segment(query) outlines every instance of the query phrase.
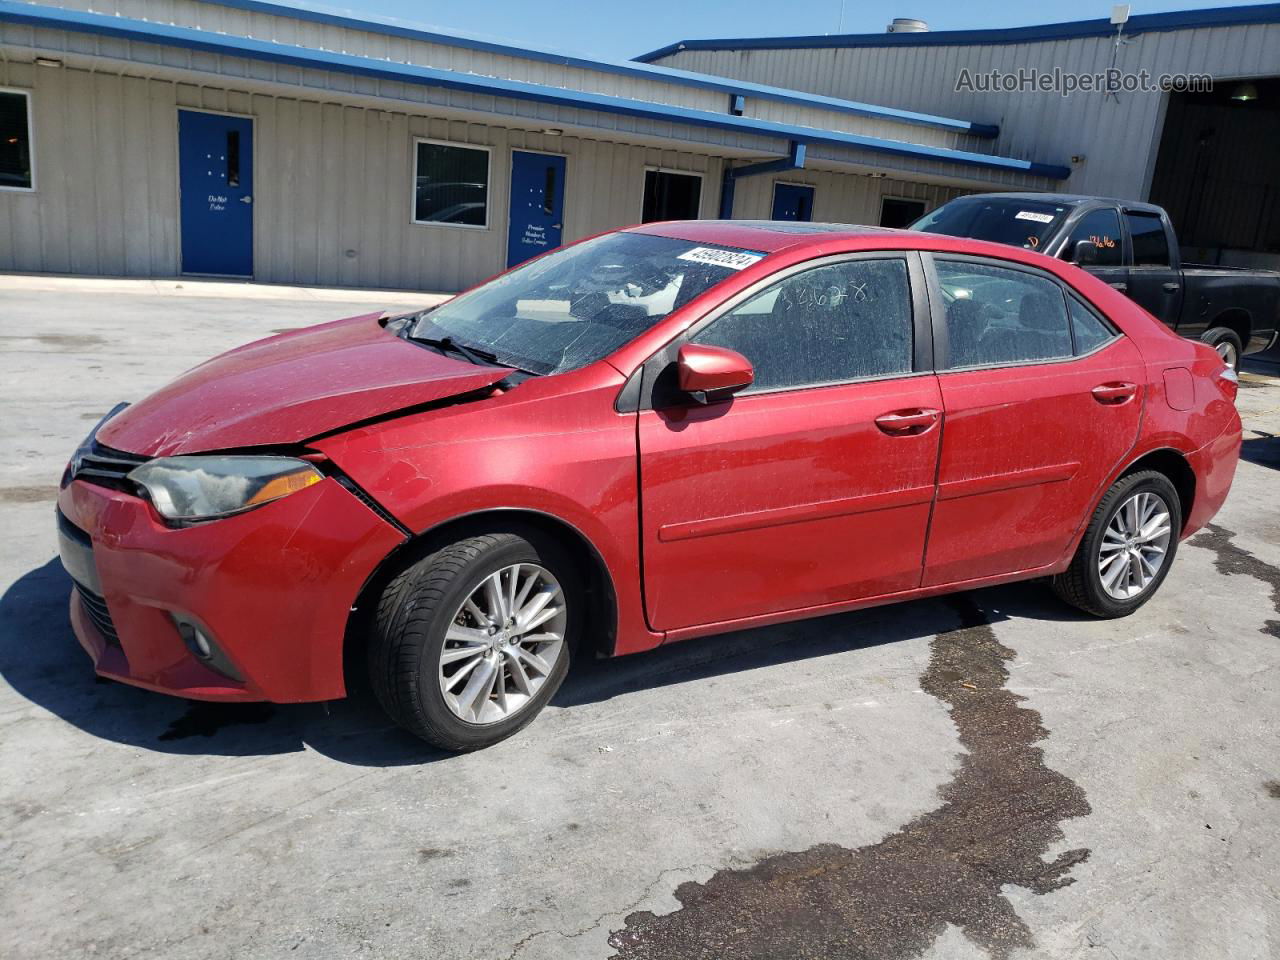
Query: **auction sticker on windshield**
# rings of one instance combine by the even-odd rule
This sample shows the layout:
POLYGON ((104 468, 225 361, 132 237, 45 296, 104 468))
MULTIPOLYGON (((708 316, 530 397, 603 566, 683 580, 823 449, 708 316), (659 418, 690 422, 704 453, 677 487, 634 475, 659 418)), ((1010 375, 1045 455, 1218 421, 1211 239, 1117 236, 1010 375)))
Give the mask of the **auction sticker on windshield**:
POLYGON ((742 270, 763 259, 763 254, 747 253, 714 248, 698 247, 679 255, 677 259, 695 262, 703 264, 724 267, 735 270, 742 270))
POLYGON ((1024 220, 1028 220, 1041 223, 1051 223, 1055 217, 1051 214, 1042 213, 1031 211, 1020 211, 1015 215, 1015 219, 1024 220))

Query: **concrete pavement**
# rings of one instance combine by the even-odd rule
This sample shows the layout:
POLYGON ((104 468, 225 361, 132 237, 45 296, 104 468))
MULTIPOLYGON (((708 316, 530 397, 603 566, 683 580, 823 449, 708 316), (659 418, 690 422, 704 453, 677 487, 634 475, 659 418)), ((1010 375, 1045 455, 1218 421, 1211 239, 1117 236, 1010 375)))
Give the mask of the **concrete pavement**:
MULTIPOLYGON (((520 736, 476 755, 441 755, 393 729, 368 702, 231 708, 194 705, 94 679, 66 623, 67 580, 58 564, 51 510, 61 467, 92 422, 119 399, 136 399, 208 355, 272 331, 382 307, 379 296, 231 297, 158 289, 33 289, 0 277, 0 441, 9 453, 0 468, 6 546, 0 560, 0 949, 3 957, 328 958, 359 956, 460 960, 631 957, 1085 957, 1272 958, 1280 944, 1280 518, 1280 380, 1250 375, 1239 400, 1249 433, 1235 488, 1215 526, 1184 544, 1161 594, 1129 620, 1097 622, 1060 606, 1041 584, 1027 584, 695 641, 620 661, 579 664, 547 712, 520 736)), ((384 305, 409 310, 424 300, 396 293, 384 305)))

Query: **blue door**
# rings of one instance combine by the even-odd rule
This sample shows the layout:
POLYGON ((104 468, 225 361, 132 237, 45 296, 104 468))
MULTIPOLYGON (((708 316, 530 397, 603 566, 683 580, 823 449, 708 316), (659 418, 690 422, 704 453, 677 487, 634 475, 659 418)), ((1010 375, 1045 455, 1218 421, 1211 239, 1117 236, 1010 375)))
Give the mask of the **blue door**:
POLYGON ((809 222, 812 218, 814 188, 809 186, 781 183, 775 183, 772 215, 771 219, 775 220, 809 222))
POLYGON ((517 150, 513 151, 507 263, 511 267, 561 245, 566 162, 565 157, 517 150))
POLYGON ((252 276, 253 270, 252 120, 180 109, 179 114, 179 171, 182 269, 184 273, 236 276, 252 276))

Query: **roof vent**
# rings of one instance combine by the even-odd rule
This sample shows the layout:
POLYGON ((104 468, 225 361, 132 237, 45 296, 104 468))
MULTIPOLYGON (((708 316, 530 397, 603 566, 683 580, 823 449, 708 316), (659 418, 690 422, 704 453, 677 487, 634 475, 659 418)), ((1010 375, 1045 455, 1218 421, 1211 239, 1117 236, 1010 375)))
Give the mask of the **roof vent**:
POLYGON ((896 18, 887 26, 886 33, 920 33, 929 32, 929 28, 927 22, 918 19, 908 18, 896 18))

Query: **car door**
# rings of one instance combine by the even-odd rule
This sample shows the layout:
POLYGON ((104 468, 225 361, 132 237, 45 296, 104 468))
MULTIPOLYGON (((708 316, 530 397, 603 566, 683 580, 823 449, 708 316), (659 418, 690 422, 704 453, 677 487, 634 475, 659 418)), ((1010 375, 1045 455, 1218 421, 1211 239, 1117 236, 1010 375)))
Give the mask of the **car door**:
POLYGON ((1132 255, 1127 292, 1130 298, 1171 328, 1176 328, 1183 296, 1181 270, 1174 266, 1170 243, 1163 219, 1155 212, 1125 210, 1124 218, 1132 255))
POLYGON ((992 258, 937 256, 928 259, 934 303, 934 333, 945 422, 936 497, 923 580, 927 587, 1041 568, 1058 560, 1094 504, 1104 483, 1136 441, 1142 413, 1144 372, 1140 353, 1128 339, 1046 272, 992 258))
POLYGON ((940 396, 931 365, 925 289, 919 258, 913 254, 848 255, 806 263, 744 292, 646 364, 638 424, 645 603, 652 627, 673 630, 901 591, 918 587, 938 455, 940 396), (672 362, 685 341, 731 348, 745 355, 756 368, 753 385, 727 401, 702 405, 675 389, 672 362))

